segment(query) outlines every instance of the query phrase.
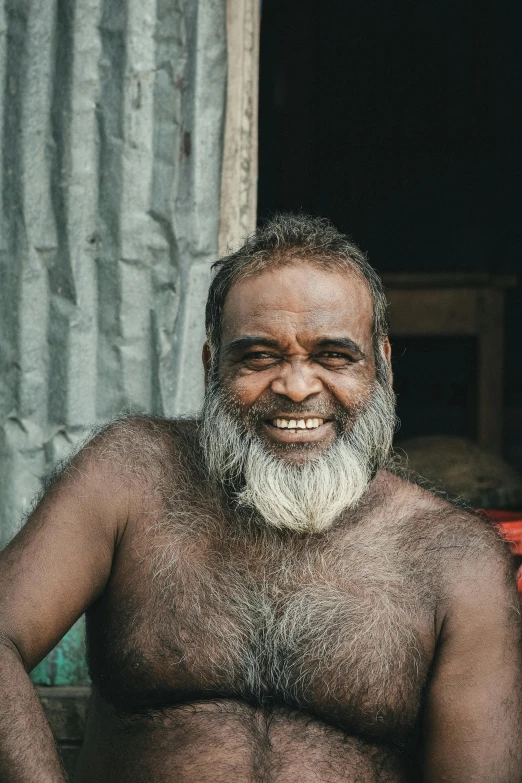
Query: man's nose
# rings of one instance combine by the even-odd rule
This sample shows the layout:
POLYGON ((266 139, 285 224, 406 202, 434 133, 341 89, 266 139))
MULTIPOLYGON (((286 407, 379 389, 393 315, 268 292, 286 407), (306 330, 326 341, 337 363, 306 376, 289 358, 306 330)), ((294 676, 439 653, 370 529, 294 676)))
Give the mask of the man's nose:
POLYGON ((285 362, 280 367, 280 372, 271 385, 272 391, 277 394, 285 396, 295 402, 301 402, 311 395, 316 394, 322 391, 322 383, 313 370, 313 369, 300 362, 285 362))

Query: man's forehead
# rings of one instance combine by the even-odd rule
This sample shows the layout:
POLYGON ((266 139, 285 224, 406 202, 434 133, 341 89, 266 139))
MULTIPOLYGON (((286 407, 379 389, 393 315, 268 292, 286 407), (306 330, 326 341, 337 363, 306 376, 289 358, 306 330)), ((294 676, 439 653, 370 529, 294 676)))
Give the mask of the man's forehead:
POLYGON ((233 285, 226 298, 223 316, 223 339, 227 341, 235 338, 240 333, 266 331, 270 333, 280 330, 340 334, 347 331, 355 333, 359 340, 366 339, 371 331, 372 319, 372 299, 366 283, 357 276, 339 271, 323 270, 307 262, 265 271, 257 276, 243 279, 233 285))

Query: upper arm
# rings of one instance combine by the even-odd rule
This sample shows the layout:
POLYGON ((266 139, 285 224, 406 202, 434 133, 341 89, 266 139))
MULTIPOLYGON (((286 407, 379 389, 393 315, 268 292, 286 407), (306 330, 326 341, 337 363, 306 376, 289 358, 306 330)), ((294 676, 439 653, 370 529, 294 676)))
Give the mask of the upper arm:
POLYGON ((472 563, 463 561, 448 589, 447 606, 425 708, 424 739, 424 780, 428 783, 494 783, 520 783, 522 779, 522 714, 521 707, 522 685, 521 630, 514 576, 510 568, 509 557, 500 546, 492 545, 489 551, 481 552, 472 563))
POLYGON ((49 488, 23 528, 0 555, 0 635, 16 645, 27 670, 31 669, 46 655, 90 604, 100 595, 109 577, 115 548, 126 522, 129 504, 129 485, 121 471, 114 468, 105 454, 105 443, 111 434, 105 433, 80 452, 49 488))

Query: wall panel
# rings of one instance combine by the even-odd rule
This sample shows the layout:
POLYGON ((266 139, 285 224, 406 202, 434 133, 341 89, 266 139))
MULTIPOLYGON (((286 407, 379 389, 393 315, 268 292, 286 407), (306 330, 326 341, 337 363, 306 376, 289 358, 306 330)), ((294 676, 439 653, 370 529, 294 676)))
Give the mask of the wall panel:
POLYGON ((15 532, 45 472, 88 432, 90 427, 128 407, 171 416, 197 408, 202 394, 200 351, 203 340, 203 308, 211 263, 217 255, 227 70, 225 0, 4 0, 0 5, 0 124, 2 205, 0 227, 0 544, 5 544, 15 532))

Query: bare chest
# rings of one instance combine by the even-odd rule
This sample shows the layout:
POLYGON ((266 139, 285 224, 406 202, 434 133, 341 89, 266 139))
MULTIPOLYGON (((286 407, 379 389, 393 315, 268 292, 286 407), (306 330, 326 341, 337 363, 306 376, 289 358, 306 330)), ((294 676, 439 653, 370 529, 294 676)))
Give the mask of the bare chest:
POLYGON ((130 711, 173 706, 188 701, 233 698, 264 706, 286 705, 316 714, 351 733, 403 737, 416 725, 431 657, 430 616, 421 602, 408 565, 363 535, 340 533, 321 540, 286 538, 273 534, 232 535, 219 525, 204 525, 195 519, 191 527, 180 525, 160 526, 122 554, 112 585, 88 618, 91 675, 106 699, 130 711))

